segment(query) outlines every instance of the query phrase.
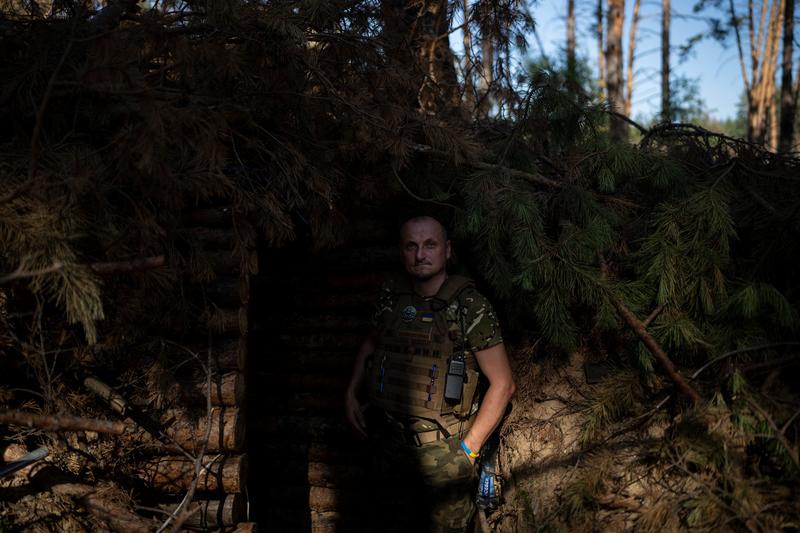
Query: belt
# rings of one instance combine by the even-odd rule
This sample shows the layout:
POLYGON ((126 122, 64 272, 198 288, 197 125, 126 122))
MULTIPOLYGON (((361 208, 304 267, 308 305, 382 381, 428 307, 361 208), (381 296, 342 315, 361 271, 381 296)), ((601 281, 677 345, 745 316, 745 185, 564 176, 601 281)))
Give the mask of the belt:
POLYGON ((449 435, 446 435, 441 428, 433 429, 428 431, 416 432, 414 435, 414 439, 418 446, 442 440, 459 433, 460 432, 464 432, 470 429, 475 417, 463 420, 459 420, 448 426, 446 430, 449 435))

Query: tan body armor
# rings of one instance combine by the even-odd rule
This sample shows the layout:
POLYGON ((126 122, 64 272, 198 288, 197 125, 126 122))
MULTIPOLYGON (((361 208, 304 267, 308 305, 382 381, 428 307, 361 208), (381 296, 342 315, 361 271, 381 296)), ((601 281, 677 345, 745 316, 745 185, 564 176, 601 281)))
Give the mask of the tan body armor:
MULTIPOLYGON (((372 362, 368 387, 372 403, 390 412, 434 421, 440 427, 444 429, 472 414, 472 408, 479 377, 474 358, 467 351, 467 343, 461 327, 451 331, 447 318, 447 311, 458 299, 460 292, 474 284, 470 279, 460 276, 450 276, 433 298, 425 299, 414 294, 410 281, 406 279, 395 283, 396 302, 393 313, 385 319, 372 362), (445 386, 450 358, 462 356, 465 365, 464 380, 460 403, 445 400, 445 386)), ((456 320, 460 318, 463 307, 457 303, 456 320)))

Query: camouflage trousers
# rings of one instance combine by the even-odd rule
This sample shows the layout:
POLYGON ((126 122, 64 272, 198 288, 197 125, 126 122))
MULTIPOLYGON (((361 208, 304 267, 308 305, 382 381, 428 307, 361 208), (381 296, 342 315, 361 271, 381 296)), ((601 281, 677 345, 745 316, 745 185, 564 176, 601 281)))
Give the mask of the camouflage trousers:
POLYGON ((460 448, 460 435, 455 435, 447 439, 419 445, 415 444, 413 435, 389 423, 384 423, 371 437, 370 479, 370 507, 373 511, 370 530, 415 532, 458 533, 466 531, 475 512, 475 496, 477 488, 477 470, 460 448))

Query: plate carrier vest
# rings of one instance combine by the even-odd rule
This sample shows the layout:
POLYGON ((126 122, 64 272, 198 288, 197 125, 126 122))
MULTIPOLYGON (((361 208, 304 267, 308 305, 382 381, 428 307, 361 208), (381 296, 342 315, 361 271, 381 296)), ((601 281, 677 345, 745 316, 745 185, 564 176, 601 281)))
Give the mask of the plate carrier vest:
MULTIPOLYGON (((434 297, 425 300, 415 295, 409 279, 395 280, 394 293, 397 297, 396 312, 385 319, 372 360, 368 386, 371 402, 389 412, 430 420, 443 429, 472 414, 472 407, 479 378, 474 359, 468 352, 463 328, 451 333, 445 312, 464 289, 475 286, 470 278, 450 275, 434 297), (461 402, 453 405, 444 399, 445 382, 450 359, 456 351, 461 351, 466 366, 461 402)), ((459 309, 457 319, 461 318, 459 309)))

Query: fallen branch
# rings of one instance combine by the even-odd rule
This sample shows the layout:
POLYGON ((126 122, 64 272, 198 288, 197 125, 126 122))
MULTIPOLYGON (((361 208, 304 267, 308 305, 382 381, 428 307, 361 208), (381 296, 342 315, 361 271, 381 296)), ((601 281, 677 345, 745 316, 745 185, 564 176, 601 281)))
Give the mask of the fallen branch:
POLYGON ((96 274, 105 275, 119 273, 126 273, 154 269, 164 266, 166 262, 164 254, 157 256, 135 259, 129 261, 113 262, 104 262, 92 263, 87 266, 96 274))
POLYGON ((664 304, 660 304, 657 308, 653 310, 650 314, 643 322, 645 328, 649 327, 652 322, 656 319, 665 308, 664 304))
POLYGON ((4 284, 11 281, 19 279, 35 277, 41 275, 57 271, 61 269, 64 265, 60 261, 56 261, 50 266, 45 268, 34 270, 24 270, 21 264, 14 272, 1 276, 0 277, 0 284, 4 284))
POLYGON ((100 433, 110 433, 120 435, 125 431, 125 425, 121 423, 95 419, 90 419, 68 416, 43 415, 23 412, 21 411, 0 411, 0 423, 31 427, 48 431, 58 432, 67 431, 92 431, 100 433))
POLYGON ((777 343, 771 343, 738 349, 727 352, 713 359, 702 366, 693 373, 691 377, 694 379, 701 373, 711 366, 718 362, 734 355, 778 347, 787 346, 796 346, 800 345, 800 342, 781 342, 777 343))
MULTIPOLYGON (((766 410, 750 398, 747 398, 747 403, 763 417, 775 434, 774 435, 775 438, 785 450, 787 454, 797 468, 800 468, 800 452, 797 447, 791 445, 783 430, 777 426, 772 417, 766 410)), ((787 423, 784 428, 789 427, 787 423)), ((795 417, 793 416, 790 421, 795 417)))
MULTIPOLYGON (((91 263, 87 265, 94 273, 101 275, 105 275, 140 271, 153 269, 161 267, 167 263, 164 255, 136 259, 128 261, 114 262, 103 262, 91 263)), ((21 264, 14 272, 0 276, 0 284, 2 284, 19 279, 29 278, 58 271, 65 267, 65 264, 59 261, 54 261, 52 265, 44 268, 33 270, 25 270, 21 264)))
MULTIPOLYGON (((698 392, 678 372, 675 366, 653 336, 648 332, 644 323, 638 319, 635 315, 613 291, 608 290, 607 293, 618 313, 652 354, 663 368, 672 381, 674 382, 678 389, 691 399, 693 403, 697 404, 701 403, 702 399, 698 392)), ((600 257, 601 271, 604 275, 608 276, 608 268, 606 262, 600 257)))

